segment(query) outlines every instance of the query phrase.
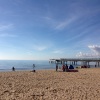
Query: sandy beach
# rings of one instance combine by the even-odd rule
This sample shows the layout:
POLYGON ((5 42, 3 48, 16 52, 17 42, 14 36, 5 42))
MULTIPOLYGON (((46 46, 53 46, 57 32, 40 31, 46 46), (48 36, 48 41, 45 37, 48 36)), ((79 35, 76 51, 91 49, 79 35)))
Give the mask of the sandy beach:
POLYGON ((39 70, 34 73, 29 71, 24 71, 6 72, 0 72, 0 100, 100 100, 100 68, 88 68, 86 69, 79 69, 78 68, 79 72, 57 72, 54 70, 39 70))

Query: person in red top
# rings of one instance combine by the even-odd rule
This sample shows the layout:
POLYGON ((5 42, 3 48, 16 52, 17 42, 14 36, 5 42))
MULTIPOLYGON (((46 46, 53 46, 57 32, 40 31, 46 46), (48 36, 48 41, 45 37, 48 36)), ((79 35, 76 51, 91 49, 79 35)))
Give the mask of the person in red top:
POLYGON ((64 64, 62 67, 63 72, 65 72, 66 66, 64 64))

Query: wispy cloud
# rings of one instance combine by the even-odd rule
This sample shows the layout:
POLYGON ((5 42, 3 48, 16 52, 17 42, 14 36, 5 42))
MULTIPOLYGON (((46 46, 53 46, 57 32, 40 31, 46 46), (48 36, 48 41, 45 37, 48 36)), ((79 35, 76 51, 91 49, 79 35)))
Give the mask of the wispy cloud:
POLYGON ((0 31, 4 31, 12 28, 13 26, 13 24, 2 25, 1 23, 0 27, 0 31))
POLYGON ((33 49, 38 51, 42 51, 46 49, 47 49, 47 47, 42 45, 35 45, 34 44, 33 49))
POLYGON ((17 35, 5 33, 1 33, 3 34, 0 34, 0 37, 17 37, 17 35))
POLYGON ((56 30, 62 30, 67 27, 67 26, 71 24, 78 19, 79 16, 73 15, 75 16, 71 16, 64 19, 59 19, 61 20, 57 19, 55 19, 54 17, 46 16, 41 18, 43 18, 45 22, 47 22, 48 25, 49 23, 50 27, 51 25, 53 29, 56 30))
POLYGON ((66 49, 67 48, 63 48, 61 49, 56 49, 51 53, 59 54, 63 54, 66 49))
POLYGON ((50 21, 48 20, 52 20, 52 18, 48 16, 43 17, 44 19, 50 21))
POLYGON ((75 21, 77 19, 74 15, 74 17, 67 19, 66 20, 61 22, 55 26, 55 29, 59 29, 59 30, 63 29, 75 21))
POLYGON ((60 50, 56 50, 54 51, 53 52, 53 53, 60 54, 64 53, 60 50))

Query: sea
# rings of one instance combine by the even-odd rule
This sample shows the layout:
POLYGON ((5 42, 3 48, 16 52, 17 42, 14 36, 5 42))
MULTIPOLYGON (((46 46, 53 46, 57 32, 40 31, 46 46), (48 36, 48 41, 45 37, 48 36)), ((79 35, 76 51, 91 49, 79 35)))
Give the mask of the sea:
MULTIPOLYGON (((49 63, 49 60, 0 60, 0 71, 12 71, 12 67, 16 68, 14 69, 18 71, 23 70, 33 70, 33 63, 35 65, 34 69, 37 70, 42 70, 51 69, 55 69, 56 64, 54 63, 49 63)), ((76 65, 74 65, 74 67, 82 65, 79 63, 76 65)), ((63 64, 59 64, 57 65, 61 67, 62 65, 63 64)), ((94 67, 93 63, 92 65, 91 63, 91 67, 94 67)), ((70 65, 69 63, 68 65, 70 65)))
POLYGON ((33 63, 35 65, 34 69, 36 70, 49 69, 54 69, 55 67, 55 63, 51 63, 53 64, 49 63, 49 60, 0 60, 0 71, 12 71, 12 67, 16 68, 14 69, 18 71, 21 70, 33 70, 33 63))

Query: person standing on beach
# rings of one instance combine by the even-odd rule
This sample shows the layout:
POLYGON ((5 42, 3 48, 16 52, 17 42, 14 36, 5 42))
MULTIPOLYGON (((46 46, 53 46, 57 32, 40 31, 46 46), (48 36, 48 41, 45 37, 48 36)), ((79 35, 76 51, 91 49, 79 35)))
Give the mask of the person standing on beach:
POLYGON ((12 67, 12 71, 15 71, 15 69, 16 68, 12 67))
POLYGON ((35 72, 35 64, 33 64, 33 72, 35 72))
POLYGON ((66 63, 65 69, 67 73, 68 70, 68 65, 66 63))
POLYGON ((63 72, 65 72, 66 67, 63 63, 62 68, 63 72))
POLYGON ((58 69, 58 64, 56 64, 56 72, 58 69))

